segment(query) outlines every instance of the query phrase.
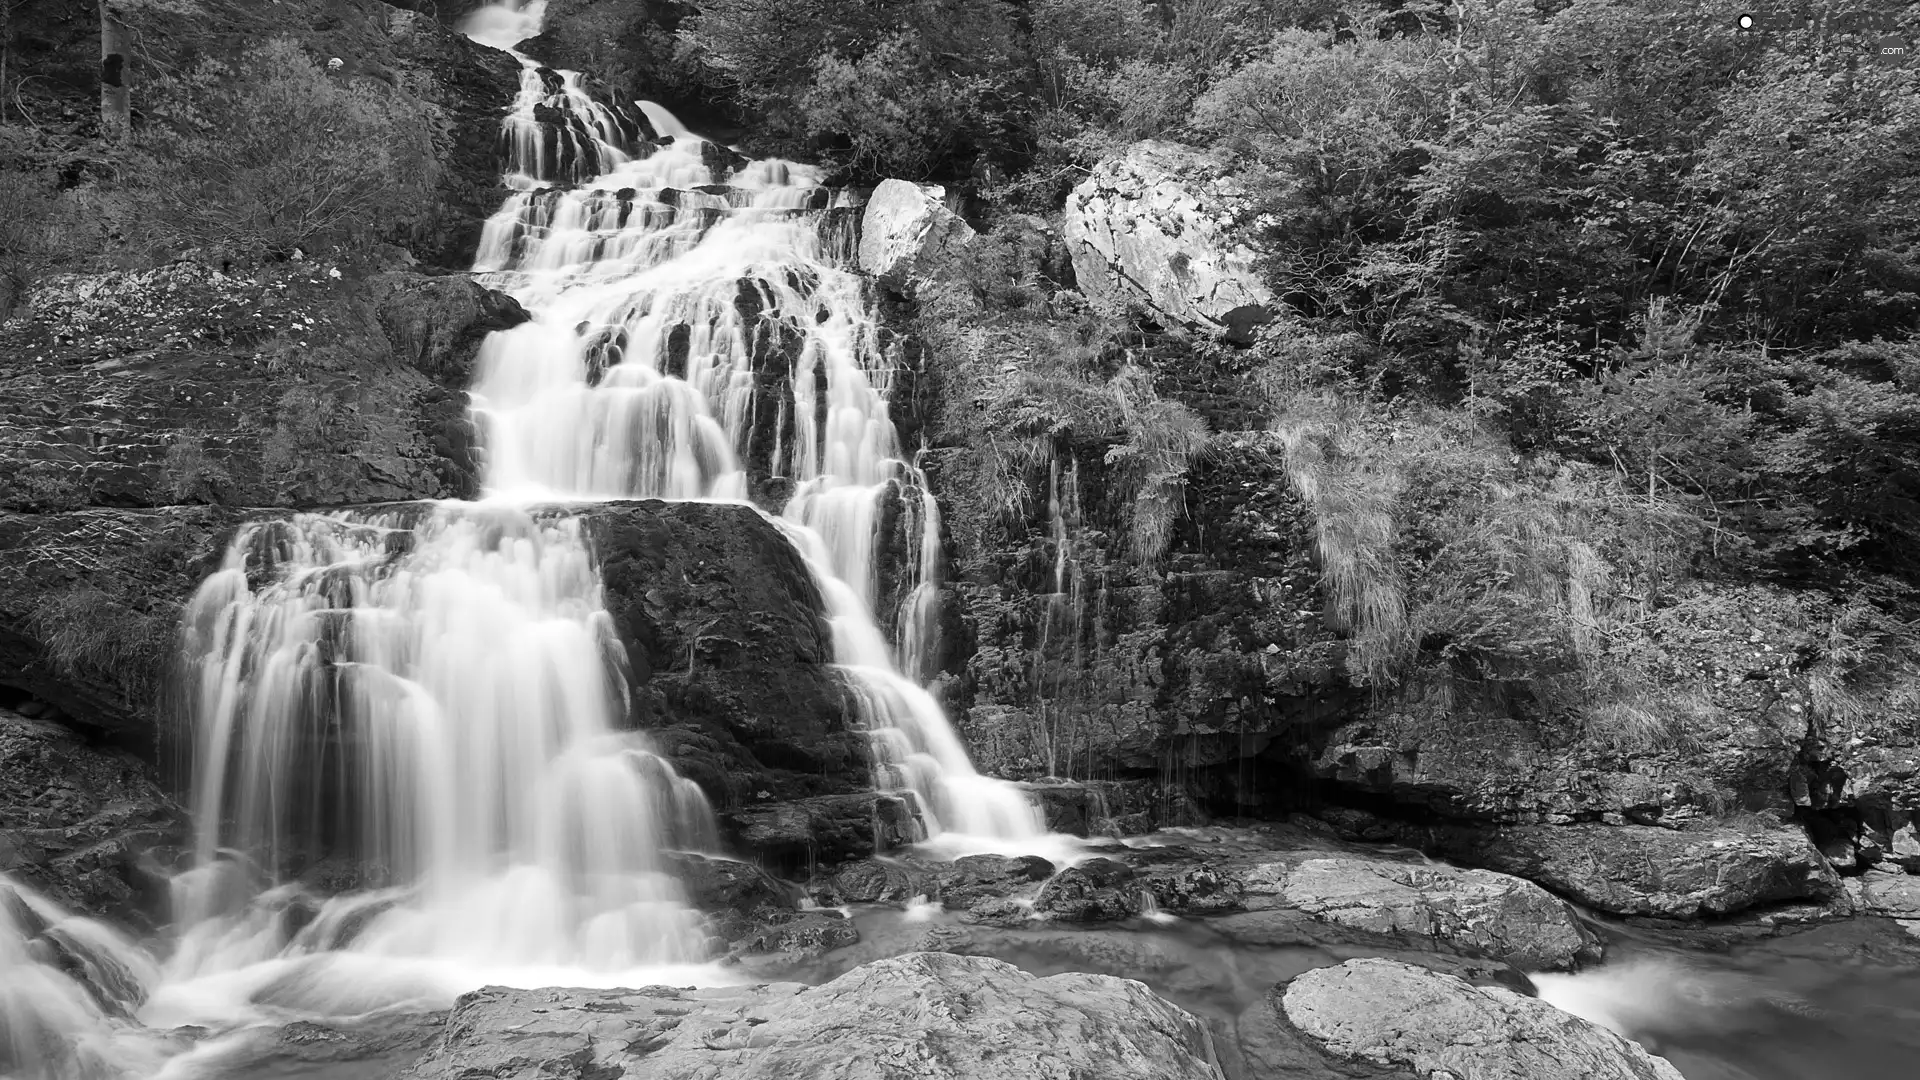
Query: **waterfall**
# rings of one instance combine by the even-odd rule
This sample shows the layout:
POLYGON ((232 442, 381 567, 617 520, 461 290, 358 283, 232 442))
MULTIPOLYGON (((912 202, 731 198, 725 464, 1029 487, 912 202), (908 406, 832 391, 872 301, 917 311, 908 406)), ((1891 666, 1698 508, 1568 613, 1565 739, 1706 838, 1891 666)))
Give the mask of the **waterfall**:
MULTIPOLYGON (((525 981, 554 970, 610 973, 700 961, 706 938, 661 853, 713 847, 716 828, 703 796, 626 724, 626 671, 587 538, 564 504, 642 497, 785 506, 769 518, 801 553, 824 598, 835 651, 872 740, 876 786, 909 796, 931 841, 956 850, 1020 847, 1047 837, 1037 806, 1017 786, 978 774, 935 698, 913 677, 929 667, 938 597, 939 510, 887 414, 893 371, 861 279, 841 263, 849 199, 822 186, 819 169, 779 160, 752 161, 691 134, 657 104, 619 107, 594 100, 576 76, 521 58, 524 73, 500 135, 508 199, 484 230, 475 270, 520 299, 534 319, 486 340, 477 361, 470 406, 484 451, 486 498, 384 514, 305 515, 243 527, 188 609, 184 632, 194 732, 194 869, 175 882, 182 933, 166 970, 172 983, 340 953, 485 969, 497 981, 525 981), (897 624, 898 651, 882 635, 880 611, 897 624)), ((300 994, 365 1003, 350 968, 303 969, 300 994)), ((539 7, 484 9, 474 25, 496 39, 537 30, 539 7)))
POLYGON ((131 1018, 158 980, 158 973, 147 954, 100 923, 66 914, 56 903, 4 874, 0 874, 0 1076, 37 1080, 91 1080, 98 1077, 154 1075, 164 1055, 158 1045, 140 1041, 131 1018))
POLYGON ((638 105, 656 138, 636 144, 627 126, 581 92, 577 77, 523 60, 527 68, 508 128, 537 115, 564 139, 517 133, 509 142, 508 174, 537 182, 514 194, 486 226, 476 267, 535 314, 531 323, 492 335, 483 347, 472 400, 486 437, 491 490, 521 499, 646 497, 770 502, 787 492, 777 523, 807 562, 825 599, 837 660, 852 683, 873 743, 877 786, 911 796, 927 832, 949 847, 1006 850, 1046 836, 1040 813, 1020 787, 978 774, 935 698, 916 680, 931 668, 938 613, 939 511, 922 474, 899 444, 888 402, 894 371, 862 279, 844 266, 834 214, 850 209, 845 195, 822 188, 819 169, 779 160, 750 161, 693 134, 656 103, 638 105), (572 162, 611 162, 602 176, 574 185, 572 162), (882 614, 896 625, 897 650, 885 641, 882 614), (902 595, 882 595, 890 580, 902 595))
POLYGON ((700 959, 697 919, 660 863, 659 849, 711 847, 714 827, 704 799, 635 733, 619 731, 624 705, 618 643, 601 600, 599 578, 576 520, 537 518, 519 506, 450 504, 412 522, 384 514, 359 520, 311 515, 247 526, 232 541, 223 567, 204 583, 187 612, 183 648, 193 660, 195 871, 177 883, 186 934, 169 966, 175 976, 222 970, 278 954, 343 944, 368 952, 519 965, 556 964, 608 970, 700 959), (322 853, 344 856, 361 886, 396 890, 348 941, 303 939, 275 910, 248 903, 261 883, 276 882, 322 853))

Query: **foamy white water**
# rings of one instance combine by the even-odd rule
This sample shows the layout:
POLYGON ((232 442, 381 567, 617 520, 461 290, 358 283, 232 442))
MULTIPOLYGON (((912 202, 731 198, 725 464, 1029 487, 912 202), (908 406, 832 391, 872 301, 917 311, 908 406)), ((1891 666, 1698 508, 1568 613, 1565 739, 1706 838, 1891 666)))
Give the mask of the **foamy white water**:
POLYGON ((183 645, 193 664, 195 870, 176 881, 177 912, 185 928, 167 970, 174 979, 214 974, 284 955, 338 949, 486 965, 567 966, 603 971, 699 960, 704 954, 698 919, 660 863, 660 850, 712 847, 715 829, 703 795, 656 756, 640 733, 619 731, 625 709, 618 643, 600 598, 600 580, 576 520, 535 518, 516 506, 447 504, 420 521, 304 516, 244 527, 188 609, 183 645), (314 905, 277 884, 323 855, 346 861, 384 893, 357 892, 314 905))
MULTIPOLYGON (((822 187, 819 169, 782 160, 748 161, 698 138, 658 105, 640 102, 641 112, 666 141, 642 148, 621 144, 618 124, 598 121, 569 126, 608 143, 568 154, 618 163, 586 185, 535 187, 515 194, 487 225, 476 266, 535 313, 532 323, 493 335, 484 346, 472 397, 488 446, 491 489, 516 499, 645 497, 746 501, 753 473, 791 486, 779 524, 811 568, 825 601, 837 659, 855 685, 876 758, 876 786, 910 795, 934 846, 946 851, 1061 849, 1022 788, 978 773, 935 698, 917 681, 931 661, 938 600, 939 510, 921 474, 901 448, 887 405, 893 374, 863 281, 839 257, 846 247, 829 212, 845 198, 822 187), (907 585, 898 599, 881 596, 881 550, 890 524, 905 536, 907 585), (888 644, 877 616, 889 602, 899 647, 888 644)), ((576 82, 549 74, 529 77, 513 115, 579 109, 576 82)), ((527 138, 513 142, 509 173, 559 181, 550 145, 527 138)))
MULTIPOLYGON (((176 930, 164 967, 110 932, 0 878, 0 1075, 88 1078, 216 1075, 247 1044, 249 1025, 448 1006, 458 994, 485 984, 599 986, 727 982, 736 976, 705 963, 708 936, 664 858, 667 851, 712 849, 716 830, 704 797, 627 725, 623 661, 580 522, 536 505, 634 497, 740 502, 789 491, 776 524, 806 560, 824 597, 835 650, 873 740, 876 785, 909 796, 935 850, 1072 853, 1020 787, 978 773, 935 698, 917 681, 931 663, 938 594, 939 510, 887 414, 892 373, 861 279, 844 266, 851 235, 830 211, 847 203, 811 166, 745 159, 698 138, 658 105, 595 102, 576 76, 521 59, 525 70, 501 134, 509 199, 487 226, 475 267, 526 304, 534 320, 484 343, 471 402, 485 454, 487 499, 385 515, 306 515, 244 527, 189 607, 184 633, 193 740, 194 866, 174 881, 176 930), (192 1023, 228 1033, 183 1056, 153 1032, 192 1023), (900 596, 881 595, 881 551, 889 535, 904 539, 900 596), (875 615, 885 606, 900 646, 890 646, 875 615)), ((468 24, 477 41, 507 48, 538 31, 544 2, 482 8, 468 24)))

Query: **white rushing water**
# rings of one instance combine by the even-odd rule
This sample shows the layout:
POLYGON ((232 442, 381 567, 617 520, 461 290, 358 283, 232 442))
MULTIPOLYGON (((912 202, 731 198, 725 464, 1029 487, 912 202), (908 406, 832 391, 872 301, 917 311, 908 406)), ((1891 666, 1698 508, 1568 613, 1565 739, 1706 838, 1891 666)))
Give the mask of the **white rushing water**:
POLYGON ((749 161, 694 135, 657 104, 637 106, 663 142, 643 148, 624 141, 630 118, 591 101, 570 74, 544 71, 529 64, 508 127, 508 175, 529 180, 487 225, 476 266, 535 313, 532 323, 493 335, 483 348, 473 396, 489 453, 489 486, 516 499, 648 497, 745 501, 752 471, 792 488, 777 523, 811 567, 826 604, 837 659, 855 685, 878 763, 877 785, 911 795, 933 845, 943 850, 1027 850, 1048 845, 1040 813, 1020 787, 978 774, 936 700, 918 681, 930 663, 937 616, 940 512, 922 477, 901 446, 887 404, 893 372, 862 279, 845 265, 847 230, 838 224, 845 197, 822 187, 819 169, 779 160, 749 161), (902 537, 902 596, 881 596, 882 548, 902 537), (545 186, 582 159, 612 164, 587 185, 545 186), (900 646, 889 646, 876 616, 890 604, 900 646), (556 112, 581 117, 554 134, 556 112))
MULTIPOLYGON (((508 200, 486 227, 475 270, 521 300, 534 319, 484 342, 470 399, 486 461, 485 498, 378 514, 310 516, 245 525, 190 605, 182 633, 193 748, 193 867, 174 881, 175 930, 164 964, 25 889, 0 880, 0 1076, 153 1076, 167 1056, 145 1032, 188 1023, 221 1028, 449 1004, 456 994, 491 982, 529 986, 721 982, 733 977, 708 965, 706 929, 673 875, 670 852, 714 850, 716 827, 704 797, 626 723, 626 671, 589 543, 565 504, 624 497, 784 504, 767 519, 794 544, 818 584, 836 655, 873 743, 876 786, 908 796, 936 852, 1062 850, 1022 788, 978 773, 935 698, 922 685, 936 642, 939 510, 888 416, 892 370, 861 279, 849 269, 848 201, 804 164, 749 160, 695 136, 660 106, 595 102, 575 74, 544 69, 521 56, 525 72, 501 131, 508 200)), ((505 48, 538 31, 543 3, 486 7, 468 25, 476 39, 505 48)), ((167 1077, 217 1072, 221 1047, 210 1043, 165 1065, 167 1077)))

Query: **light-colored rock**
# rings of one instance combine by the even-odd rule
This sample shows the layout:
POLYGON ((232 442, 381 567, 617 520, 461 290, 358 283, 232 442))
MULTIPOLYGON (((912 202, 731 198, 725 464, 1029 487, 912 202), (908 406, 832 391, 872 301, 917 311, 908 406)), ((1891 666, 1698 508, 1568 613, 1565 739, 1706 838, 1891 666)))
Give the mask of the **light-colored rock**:
POLYGON ((904 289, 932 275, 945 258, 974 238, 976 232, 943 204, 944 189, 936 185, 921 186, 899 179, 887 179, 875 188, 862 211, 859 267, 891 288, 904 289))
POLYGON ((1874 872, 1848 880, 1848 890, 1862 913, 1888 917, 1900 920, 1920 920, 1920 876, 1874 872))
POLYGON ((1576 1077, 1585 1080, 1683 1080, 1674 1066, 1606 1029, 1559 1010, 1539 1000, 1494 987, 1477 987, 1454 977, 1394 961, 1363 958, 1302 974, 1287 986, 1280 1000, 1287 1020, 1326 1053, 1339 1059, 1405 1069, 1424 1080, 1541 1080, 1576 1077))
POLYGON ((1169 142, 1147 141, 1133 145, 1124 155, 1104 161, 1068 196, 1063 230, 1081 291, 1090 296, 1143 307, 1164 321, 1244 339, 1254 327, 1271 319, 1274 298, 1256 270, 1257 253, 1242 240, 1243 219, 1251 214, 1251 199, 1223 163, 1169 142))
POLYGON ((1320 858, 1301 863, 1288 874, 1282 891, 1287 903, 1322 920, 1369 932, 1435 939, 1528 969, 1563 968, 1600 957, 1599 940, 1582 926, 1570 905, 1530 882, 1491 871, 1390 863, 1349 858, 1320 858))
POLYGON ((1798 828, 1744 829, 1722 827, 1680 830, 1628 825, 1579 824, 1447 831, 1440 838, 1442 849, 1466 862, 1524 877, 1589 906, 1610 913, 1675 918, 1721 917, 1758 905, 1786 901, 1825 900, 1841 893, 1840 877, 1798 828))
POLYGON ((1073 972, 1040 979, 999 960, 934 952, 914 953, 870 963, 816 988, 792 984, 702 989, 577 990, 489 988, 464 996, 448 1020, 445 1039, 408 1074, 409 1080, 453 1080, 477 1076, 596 1080, 959 1080, 1223 1080, 1206 1027, 1135 981, 1073 972))

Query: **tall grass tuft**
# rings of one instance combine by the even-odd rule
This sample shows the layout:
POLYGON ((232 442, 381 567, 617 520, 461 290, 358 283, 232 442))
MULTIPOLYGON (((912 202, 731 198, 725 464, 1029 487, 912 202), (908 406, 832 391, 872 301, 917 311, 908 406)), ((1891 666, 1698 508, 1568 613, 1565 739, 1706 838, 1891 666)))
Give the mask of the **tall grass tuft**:
POLYGON ((1105 460, 1114 470, 1114 478, 1125 506, 1130 555, 1142 566, 1155 566, 1164 555, 1178 519, 1184 515, 1187 472, 1205 451, 1210 435, 1206 422, 1186 405, 1157 397, 1146 374, 1136 368, 1123 369, 1110 384, 1110 392, 1117 403, 1126 440, 1109 448, 1105 460))
POLYGON ((173 641, 172 621, 128 608, 96 588, 84 587, 52 595, 32 616, 30 623, 52 667, 67 677, 101 681, 120 687, 129 707, 148 704, 156 693, 173 641))
POLYGON ((1410 657, 1407 587, 1394 550, 1397 532, 1396 507, 1402 484, 1401 474, 1391 461, 1370 460, 1351 445, 1353 413, 1329 398, 1299 400, 1272 428, 1284 450, 1287 479, 1313 515, 1316 551, 1327 601, 1325 618, 1330 627, 1349 636, 1349 668, 1360 681, 1376 687, 1392 686, 1410 657))

